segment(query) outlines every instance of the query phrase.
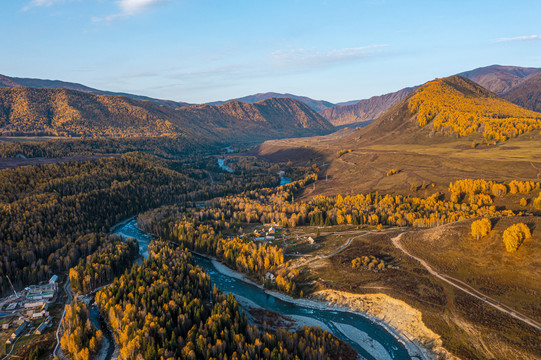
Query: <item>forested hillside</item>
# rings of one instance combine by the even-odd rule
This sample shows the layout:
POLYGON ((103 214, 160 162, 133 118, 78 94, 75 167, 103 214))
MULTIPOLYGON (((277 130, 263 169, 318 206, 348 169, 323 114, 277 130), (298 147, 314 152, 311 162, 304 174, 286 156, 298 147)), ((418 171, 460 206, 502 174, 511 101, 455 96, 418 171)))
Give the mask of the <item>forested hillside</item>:
POLYGON ((242 142, 251 142, 273 138, 325 134, 333 130, 333 126, 302 102, 290 99, 269 99, 253 104, 230 102, 219 106, 201 105, 188 106, 176 109, 147 101, 140 101, 121 96, 100 95, 65 89, 0 88, 0 133, 7 136, 33 135, 104 137, 178 137, 189 143, 204 144, 242 142))
POLYGON ((145 96, 116 92, 99 90, 77 83, 69 82, 58 80, 52 80, 28 78, 11 77, 0 74, 0 87, 14 87, 19 88, 24 87, 42 89, 64 89, 73 90, 95 94, 102 95, 122 96, 137 100, 144 100, 176 109, 181 107, 191 105, 187 103, 168 100, 164 100, 152 98, 145 96))
MULTIPOLYGON (((73 162, 41 166, 26 167, 0 171, 0 239, 0 250, 3 255, 0 265, 0 274, 10 276, 16 287, 20 288, 44 279, 51 274, 65 271, 76 264, 81 256, 88 256, 101 245, 104 237, 92 233, 107 233, 112 225, 132 215, 167 202, 183 201, 188 193, 196 189, 198 185, 193 179, 170 170, 164 164, 152 159, 136 155, 126 155, 121 158, 82 162, 73 162)), ((2 275, 0 282, 2 292, 9 286, 2 275)))
POLYGON ((512 137, 541 128, 541 113, 527 110, 502 99, 464 78, 455 76, 443 79, 437 79, 426 84, 413 94, 409 101, 409 108, 412 114, 416 114, 419 126, 421 127, 431 123, 435 131, 447 134, 455 134, 459 136, 465 136, 472 133, 479 133, 487 140, 504 141, 512 137))
POLYGON ((353 359, 356 351, 327 332, 314 328, 305 328, 296 332, 278 329, 276 333, 263 333, 255 326, 249 324, 246 316, 240 309, 233 295, 225 295, 211 286, 210 277, 199 267, 192 264, 191 254, 174 247, 163 241, 154 241, 149 248, 149 257, 140 267, 136 266, 116 280, 112 286, 100 291, 96 296, 96 302, 107 315, 116 339, 120 346, 121 359, 143 358, 149 360, 164 358, 192 359, 353 359))
MULTIPOLYGON (((279 181, 276 167, 255 159, 231 160, 230 164, 236 171, 232 174, 219 170, 215 157, 205 158, 194 155, 175 162, 166 162, 153 157, 135 153, 116 158, 103 158, 98 160, 23 167, 0 171, 0 250, 4 256, 0 261, 0 274, 9 276, 17 288, 44 280, 53 273, 66 271, 96 251, 112 251, 111 237, 106 235, 112 226, 129 217, 163 204, 193 202, 244 190, 276 185, 279 181)), ((99 255, 96 259, 90 257, 75 270, 79 275, 80 282, 75 285, 76 290, 85 292, 99 285, 117 273, 110 260, 104 260, 99 255)), ((0 279, 0 289, 2 293, 10 286, 2 275, 0 279)), ((132 257, 132 251, 126 247, 126 258, 132 257)))
POLYGON ((98 95, 63 89, 4 88, 0 88, 0 133, 16 135, 21 134, 74 136, 127 136, 142 135, 146 136, 169 135, 182 133, 179 127, 172 123, 173 119, 171 111, 149 102, 141 102, 123 97, 98 95))
POLYGON ((101 286, 111 283, 115 277, 120 276, 126 269, 131 267, 135 259, 139 257, 139 247, 136 239, 124 239, 115 235, 99 235, 106 238, 100 241, 102 245, 93 253, 80 259, 77 265, 69 270, 70 286, 75 293, 86 294, 101 286))

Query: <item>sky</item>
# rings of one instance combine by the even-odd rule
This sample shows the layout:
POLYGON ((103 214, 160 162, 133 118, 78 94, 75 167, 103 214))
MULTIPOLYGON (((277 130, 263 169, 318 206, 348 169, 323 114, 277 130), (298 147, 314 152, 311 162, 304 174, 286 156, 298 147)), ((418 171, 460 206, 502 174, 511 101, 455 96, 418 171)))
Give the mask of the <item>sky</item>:
POLYGON ((0 5, 0 31, 3 35, 0 49, 0 75, 60 80, 80 83, 103 90, 126 92, 170 100, 198 103, 231 99, 261 92, 291 93, 334 102, 364 99, 479 67, 495 64, 531 67, 541 67, 541 1, 470 1, 298 0, 1 0, 0 5))

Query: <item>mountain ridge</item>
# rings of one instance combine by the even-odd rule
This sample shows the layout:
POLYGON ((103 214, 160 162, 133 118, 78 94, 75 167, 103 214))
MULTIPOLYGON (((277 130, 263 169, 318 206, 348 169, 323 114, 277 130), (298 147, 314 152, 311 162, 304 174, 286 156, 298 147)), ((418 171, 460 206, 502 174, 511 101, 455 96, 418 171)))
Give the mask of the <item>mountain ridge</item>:
POLYGON ((287 98, 296 100, 300 101, 304 103, 314 110, 319 111, 333 106, 336 104, 323 100, 315 100, 311 98, 305 96, 301 96, 288 93, 267 92, 263 93, 259 93, 229 100, 225 101, 218 101, 206 103, 209 105, 221 105, 227 102, 232 101, 236 101, 248 103, 255 103, 265 99, 274 98, 287 98))
POLYGON ((335 126, 339 126, 372 121, 381 115, 390 107, 405 97, 418 87, 408 87, 398 91, 377 96, 374 96, 368 99, 358 101, 352 104, 331 107, 319 112, 324 117, 335 126))
POLYGON ((502 98, 473 81, 458 75, 452 76, 427 82, 393 106, 380 117, 357 133, 362 142, 367 139, 371 141, 399 143, 403 142, 414 143, 437 134, 462 137, 471 134, 480 134, 486 142, 495 141, 505 141, 509 138, 534 130, 541 127, 541 114, 525 109, 502 98))
POLYGON ((541 112, 541 73, 537 73, 529 77, 503 95, 505 99, 525 108, 529 109, 534 111, 541 112))
POLYGON ((0 88, 5 87, 26 87, 40 89, 65 89, 102 95, 118 96, 122 96, 137 100, 150 101, 160 105, 170 107, 174 109, 190 105, 189 103, 181 102, 170 100, 157 99, 145 96, 121 92, 115 92, 96 89, 82 84, 58 80, 54 80, 31 78, 12 77, 0 74, 0 88))
POLYGON ((482 67, 460 73, 458 75, 469 79, 475 82, 498 95, 502 96, 508 92, 513 88, 530 77, 541 72, 541 68, 530 68, 514 66, 494 65, 489 65, 491 66, 482 67))
POLYGON ((214 107, 209 105, 193 105, 174 109, 148 101, 136 100, 121 96, 101 95, 66 89, 41 89, 21 87, 0 88, 0 131, 5 135, 19 134, 81 136, 184 136, 216 142, 226 139, 233 141, 246 141, 263 140, 275 137, 281 138, 295 136, 315 135, 329 133, 334 129, 331 124, 306 105, 293 99, 272 99, 253 104, 233 102, 214 107))

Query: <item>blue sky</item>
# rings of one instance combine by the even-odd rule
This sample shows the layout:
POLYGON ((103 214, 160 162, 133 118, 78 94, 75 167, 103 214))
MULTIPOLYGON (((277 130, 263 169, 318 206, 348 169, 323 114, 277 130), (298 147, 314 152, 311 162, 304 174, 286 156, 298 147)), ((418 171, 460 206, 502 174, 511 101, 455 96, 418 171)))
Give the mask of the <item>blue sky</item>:
POLYGON ((541 1, 395 1, 373 0, 362 1, 278 0, 27 0, 6 0, 0 2, 0 30, 3 35, 0 57, 0 75, 54 79, 77 82, 100 89, 135 93, 160 98, 197 103, 234 98, 259 92, 287 92, 335 102, 367 98, 475 68, 495 64, 541 67, 541 1))

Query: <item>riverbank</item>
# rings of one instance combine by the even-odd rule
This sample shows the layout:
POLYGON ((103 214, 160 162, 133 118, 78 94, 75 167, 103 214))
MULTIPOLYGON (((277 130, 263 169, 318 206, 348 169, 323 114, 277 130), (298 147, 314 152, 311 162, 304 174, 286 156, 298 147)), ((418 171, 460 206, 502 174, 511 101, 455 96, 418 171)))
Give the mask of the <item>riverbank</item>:
POLYGON ((405 345, 411 355, 425 359, 440 359, 459 360, 442 346, 442 341, 440 336, 428 328, 422 321, 422 313, 407 304, 403 301, 396 299, 384 294, 356 294, 332 290, 322 290, 313 294, 313 298, 332 304, 350 309, 356 312, 362 313, 371 318, 376 320, 377 323, 384 327, 405 345))
MULTIPOLYGON (((421 335, 421 332, 405 332, 405 328, 399 325, 404 321, 405 326, 410 320, 421 316, 410 310, 418 311, 410 307, 405 303, 393 307, 394 311, 388 314, 375 311, 366 311, 367 307, 352 306, 355 302, 340 301, 347 298, 345 294, 355 297, 356 294, 343 293, 341 297, 323 296, 322 292, 318 292, 311 299, 296 299, 288 295, 275 291, 269 290, 247 278, 244 274, 237 272, 216 260, 207 256, 218 272, 229 277, 242 281, 259 288, 267 294, 283 301, 304 307, 328 311, 339 311, 357 314, 382 327, 404 345, 410 357, 423 360, 442 359, 457 359, 441 347, 441 340, 439 336, 424 326, 423 336, 419 339, 414 335, 421 335), (406 314, 414 314, 412 319, 408 315, 397 322, 391 319, 392 314, 396 314, 403 310, 409 310, 405 307, 411 308, 406 314)), ((352 341, 359 344, 364 348, 367 347, 373 351, 380 351, 382 350, 365 337, 361 336, 359 332, 351 332, 349 327, 341 327, 346 330, 341 332, 352 341)), ((399 300, 388 297, 386 303, 392 303, 398 305, 399 300)), ((372 300, 371 305, 376 307, 377 303, 372 300)))

